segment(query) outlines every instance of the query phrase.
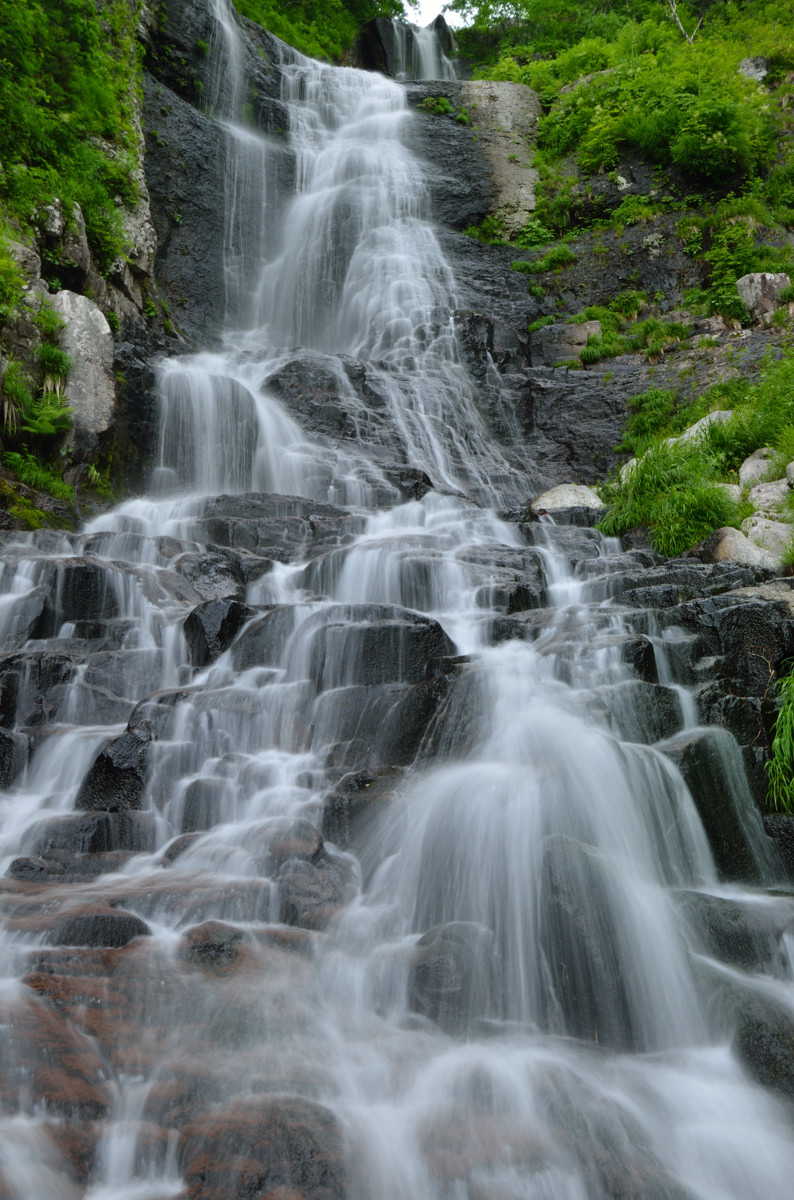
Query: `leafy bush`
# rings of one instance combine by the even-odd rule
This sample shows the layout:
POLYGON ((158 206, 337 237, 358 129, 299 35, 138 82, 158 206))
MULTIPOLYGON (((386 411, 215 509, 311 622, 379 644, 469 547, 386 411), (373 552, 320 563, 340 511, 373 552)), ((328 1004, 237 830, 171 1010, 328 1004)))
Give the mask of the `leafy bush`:
POLYGON ((658 552, 668 555, 680 554, 721 526, 728 524, 736 517, 736 507, 722 488, 715 486, 716 464, 696 445, 670 445, 660 443, 648 449, 621 481, 617 479, 602 487, 602 497, 610 507, 598 528, 609 536, 616 536, 638 526, 649 528, 652 545, 658 552))
POLYGON ((774 727, 770 759, 766 765, 768 780, 768 790, 767 797, 770 807, 776 810, 790 813, 794 812, 794 673, 790 673, 777 681, 776 691, 780 704, 774 727))
POLYGON ((53 470, 32 456, 9 451, 3 454, 3 464, 12 470, 19 481, 30 487, 47 493, 57 499, 72 501, 74 494, 73 488, 65 483, 53 470))
POLYGON ((567 245, 560 245, 552 248, 541 258, 533 262, 525 261, 516 261, 511 264, 511 269, 521 273, 535 274, 553 270, 558 271, 572 265, 576 262, 576 256, 567 245))
POLYGON ((676 395, 675 390, 652 388, 628 400, 627 407, 632 411, 625 428, 623 438, 617 449, 624 452, 629 452, 639 457, 650 445, 654 437, 668 425, 675 410, 676 395))

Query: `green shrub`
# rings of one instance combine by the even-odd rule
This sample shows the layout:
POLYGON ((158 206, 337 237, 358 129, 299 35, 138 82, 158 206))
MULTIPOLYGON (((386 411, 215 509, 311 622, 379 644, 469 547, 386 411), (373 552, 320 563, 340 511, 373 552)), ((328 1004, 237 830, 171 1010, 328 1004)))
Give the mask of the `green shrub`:
POLYGON ((655 436, 667 427, 675 411, 676 395, 675 390, 651 388, 627 401, 627 407, 632 411, 625 428, 623 438, 617 449, 623 452, 629 452, 639 457, 648 448, 655 436))
POLYGON ((780 704, 774 727, 770 759, 766 765, 768 781, 767 799, 770 807, 776 811, 794 812, 794 673, 790 673, 776 681, 776 691, 780 704))
POLYGON ((42 342, 36 350, 36 360, 44 375, 44 382, 43 386, 45 391, 54 389, 59 392, 63 383, 66 379, 72 364, 68 355, 58 347, 48 342, 42 342))
POLYGON ((449 115, 455 113, 455 107, 447 97, 441 95, 424 98, 417 106, 421 111, 437 115, 449 115))
POLYGON ((538 319, 528 325, 528 331, 530 334, 536 332, 542 328, 556 323, 556 317, 549 314, 538 319))
POLYGON ((46 493, 58 499, 72 501, 74 493, 73 488, 63 482, 59 475, 48 466, 30 455, 8 451, 3 453, 3 464, 13 471, 19 481, 27 486, 46 493))
POLYGON ((673 555, 682 553, 717 529, 735 519, 736 507, 722 488, 715 487, 716 466, 698 445, 670 445, 660 443, 648 449, 621 481, 615 480, 602 488, 602 496, 610 507, 598 528, 609 536, 616 536, 636 527, 648 527, 653 547, 662 554, 673 555))
POLYGON ((3 429, 6 434, 12 433, 20 426, 25 414, 31 410, 33 405, 32 385, 21 363, 11 356, 7 361, 0 383, 2 391, 2 411, 3 429))
POLYGON ((558 245, 549 250, 543 257, 533 262, 523 261, 516 261, 511 264, 511 269, 521 273, 537 274, 552 270, 558 271, 572 265, 576 262, 576 255, 565 245, 558 245))
POLYGON ((487 245, 508 245, 501 218, 497 215, 487 215, 479 226, 468 226, 463 230, 466 235, 487 245))

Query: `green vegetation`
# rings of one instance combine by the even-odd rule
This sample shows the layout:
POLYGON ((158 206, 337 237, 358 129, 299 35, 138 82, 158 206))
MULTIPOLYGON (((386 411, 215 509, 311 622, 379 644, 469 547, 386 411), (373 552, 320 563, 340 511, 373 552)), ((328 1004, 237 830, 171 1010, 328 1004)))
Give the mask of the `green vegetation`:
POLYGON ((574 264, 576 260, 576 256, 567 245, 562 244, 551 248, 544 256, 533 261, 516 261, 512 263, 511 269, 520 273, 537 274, 549 271, 559 271, 574 264))
POLYGON ((68 222, 76 202, 84 214, 88 240, 99 268, 106 269, 125 248, 120 204, 134 205, 138 197, 133 172, 136 143, 134 111, 137 82, 136 6, 124 0, 106 0, 99 13, 92 0, 17 0, 2 5, 0 65, 0 204, 24 229, 37 225, 43 207, 58 197, 68 222))
POLYGON ((777 681, 776 690, 781 705, 774 726, 771 757, 766 766, 768 777, 768 802, 773 809, 790 813, 794 812, 794 673, 790 673, 777 681))
POLYGON ((467 125, 471 124, 471 119, 467 110, 461 107, 457 107, 446 97, 442 95, 427 97, 417 105, 418 110, 438 116, 450 116, 458 123, 467 125))
POLYGON ((13 470, 18 480, 31 488, 45 492, 55 498, 67 501, 72 501, 74 496, 74 489, 63 482, 58 474, 32 456, 8 451, 3 454, 3 464, 13 470))
POLYGON ((607 534, 618 535, 638 525, 648 527, 654 547, 664 554, 681 553, 722 525, 737 524, 740 515, 718 484, 736 481, 736 471, 743 460, 756 449, 767 445, 778 453, 772 469, 781 471, 794 454, 794 352, 790 351, 780 359, 766 362, 756 381, 736 380, 712 386, 695 404, 680 407, 673 392, 653 388, 634 398, 621 449, 635 451, 637 463, 603 483, 600 495, 610 507, 600 527, 607 534), (709 424, 697 440, 670 445, 667 441, 715 408, 733 410, 729 420, 709 424))
POLYGON ((721 526, 729 524, 736 518, 736 508, 723 489, 716 487, 714 466, 698 445, 667 445, 661 442, 650 448, 624 476, 623 482, 615 481, 602 487, 601 495, 611 507, 599 527, 606 535, 615 536, 637 526, 648 527, 654 548, 665 555, 680 554, 721 526))
POLYGON ((239 12, 305 54, 323 60, 338 61, 352 45, 358 29, 375 16, 403 16, 404 12, 402 0, 294 0, 287 8, 273 0, 233 0, 239 12))

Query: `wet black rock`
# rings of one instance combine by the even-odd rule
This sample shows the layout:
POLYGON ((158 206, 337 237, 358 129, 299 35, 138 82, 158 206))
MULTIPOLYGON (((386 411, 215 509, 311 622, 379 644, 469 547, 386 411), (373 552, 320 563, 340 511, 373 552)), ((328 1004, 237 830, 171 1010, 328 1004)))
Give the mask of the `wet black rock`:
POLYGON ((10 786, 23 768, 27 760, 27 753, 28 739, 22 734, 12 733, 0 728, 0 787, 6 788, 10 786))
POLYGON ((339 871, 327 862, 321 862, 316 865, 303 859, 290 859, 283 864, 278 880, 280 920, 286 924, 309 929, 323 929, 346 898, 344 881, 339 871))
POLYGON ((256 610, 234 599, 217 599, 208 601, 192 610, 186 619, 183 629, 193 665, 199 667, 207 666, 229 647, 244 625, 256 615, 256 610))
POLYGON ((180 1148, 180 1164, 186 1188, 186 1200, 227 1200, 231 1197, 271 1197, 275 1200, 298 1200, 346 1200, 344 1142, 337 1120, 327 1108, 312 1101, 289 1095, 271 1095, 242 1099, 210 1111, 184 1127, 180 1148))
POLYGON ((735 742, 730 735, 720 729, 703 729, 680 733, 660 747, 679 769, 691 793, 710 845, 718 871, 725 878, 752 881, 759 879, 759 869, 764 860, 771 861, 772 843, 764 834, 760 816, 755 809, 743 807, 742 801, 746 785, 742 760, 735 742))
POLYGON ((278 869, 289 860, 300 860, 317 864, 323 855, 324 847, 323 837, 308 820, 282 818, 269 821, 266 833, 267 858, 270 869, 278 869))
POLYGON ((411 1009, 431 1019, 447 1032, 454 1034, 465 1032, 476 1020, 498 1015, 500 980, 499 959, 493 932, 481 924, 461 921, 448 923, 430 930, 420 938, 412 957, 408 998, 411 1009))
POLYGON ((50 868, 48 863, 40 857, 25 856, 14 859, 6 872, 10 877, 32 882, 49 880, 50 876, 50 868))
POLYGON ((745 1000, 738 1015, 734 1048, 752 1076, 761 1084, 790 1097, 794 1097, 794 1023, 789 1012, 759 998, 745 1000))
POLYGON ((210 829, 223 821, 225 815, 231 818, 231 793, 228 783, 224 780, 209 778, 195 779, 187 785, 182 800, 181 833, 192 833, 210 829))
POLYGON ((115 739, 99 753, 82 784, 77 795, 76 808, 84 810, 103 810, 113 812, 142 809, 145 796, 148 776, 148 757, 152 734, 145 726, 140 725, 115 739))
POLYGON ((233 964, 239 952, 239 944, 244 938, 244 932, 238 928, 219 921, 209 921, 183 932, 181 936, 177 952, 180 958, 191 965, 212 970, 223 969, 233 964))
POLYGON ((138 937, 149 935, 150 931, 145 922, 133 914, 109 908, 86 909, 64 917, 55 924, 48 937, 49 944, 67 946, 122 947, 138 937))
POLYGON ((192 535, 202 542, 213 542, 223 547, 250 551, 265 559, 288 562, 311 556, 338 542, 341 538, 359 532, 363 527, 363 518, 352 516, 345 510, 326 503, 295 497, 273 495, 245 494, 237 496, 222 496, 206 501, 202 514, 194 523, 192 535))
POLYGON ((768 837, 773 839, 783 862, 790 876, 794 879, 794 816, 782 813, 766 814, 763 818, 764 829, 768 837))
POLYGON ((698 892, 682 892, 680 896, 680 904, 684 914, 691 924, 697 938, 705 950, 720 960, 747 971, 778 975, 785 968, 785 956, 782 946, 783 922, 774 923, 757 905, 740 903, 721 897, 698 892))
POLYGON ((630 966, 621 961, 620 940, 616 935, 609 877, 597 854, 588 847, 561 836, 548 838, 544 852, 540 936, 550 974, 548 989, 544 989, 547 1024, 560 1032, 608 1047, 628 1049, 641 1042, 641 1033, 636 1027, 636 1013, 628 995, 626 973, 630 966))
POLYGON ((156 834, 154 813, 134 811, 97 811, 52 817, 34 826, 30 832, 30 848, 35 855, 46 856, 55 851, 64 850, 74 855, 99 854, 121 851, 137 853, 149 853, 154 849, 156 834))

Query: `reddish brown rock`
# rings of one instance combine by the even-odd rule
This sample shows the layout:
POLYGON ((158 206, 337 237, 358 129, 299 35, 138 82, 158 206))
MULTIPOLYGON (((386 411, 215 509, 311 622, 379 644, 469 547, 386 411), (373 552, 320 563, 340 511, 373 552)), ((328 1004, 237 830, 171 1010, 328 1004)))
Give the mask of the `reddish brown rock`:
POLYGON ((323 1106, 298 1097, 281 1095, 247 1099, 185 1127, 181 1157, 189 1200, 228 1200, 232 1197, 255 1196, 277 1200, 299 1197, 303 1200, 343 1200, 345 1193, 342 1138, 336 1118, 323 1106))

